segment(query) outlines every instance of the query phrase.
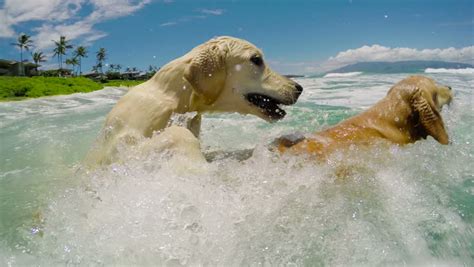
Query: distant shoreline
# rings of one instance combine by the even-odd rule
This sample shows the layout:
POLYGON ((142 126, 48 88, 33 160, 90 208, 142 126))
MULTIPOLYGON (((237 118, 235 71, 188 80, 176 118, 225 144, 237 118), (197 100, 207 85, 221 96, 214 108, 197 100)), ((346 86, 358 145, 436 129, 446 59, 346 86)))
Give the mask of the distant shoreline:
POLYGON ((288 78, 303 78, 306 76, 304 75, 289 74, 287 75, 282 75, 288 78))
POLYGON ((324 74, 333 73, 351 73, 355 72, 372 73, 383 73, 387 74, 392 73, 419 73, 423 72, 427 69, 457 69, 474 68, 474 66, 470 64, 453 62, 433 61, 414 60, 412 61, 403 61, 385 62, 381 61, 365 62, 360 62, 352 64, 336 69, 327 72, 324 74))
MULTIPOLYGON (((144 82, 144 80, 111 80, 104 83, 99 82, 83 77, 44 77, 40 76, 30 77, 22 77, 0 76, 0 102, 9 102, 27 100, 44 97, 62 95, 68 95, 76 93, 86 93, 104 89, 106 87, 131 87, 144 82)), ((284 76, 290 78, 343 78, 374 74, 382 75, 385 74, 393 74, 395 73, 367 72, 362 72, 329 72, 324 74, 306 75, 289 74, 284 76)), ((474 68, 460 69, 428 68, 423 71, 407 72, 399 72, 397 73, 411 75, 437 74, 470 75, 474 73, 474 68)))

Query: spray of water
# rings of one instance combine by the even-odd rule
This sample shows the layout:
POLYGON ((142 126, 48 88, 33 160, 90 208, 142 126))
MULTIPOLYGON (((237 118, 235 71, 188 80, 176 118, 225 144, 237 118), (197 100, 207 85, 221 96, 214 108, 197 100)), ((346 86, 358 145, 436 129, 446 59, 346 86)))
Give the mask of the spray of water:
MULTIPOLYGON (((50 165, 35 166, 36 155, 22 167, 1 163, 12 170, 2 173, 2 184, 19 193, 21 183, 10 185, 7 181, 29 180, 23 187, 33 192, 34 200, 21 201, 20 194, 1 195, 11 204, 2 207, 15 215, 12 198, 25 210, 15 224, 0 226, 2 236, 7 237, 0 245, 0 261, 14 265, 30 264, 111 265, 267 265, 471 265, 474 257, 473 170, 471 166, 474 153, 472 142, 472 92, 466 89, 466 77, 437 77, 458 89, 454 104, 442 113, 453 140, 451 146, 441 146, 431 138, 405 147, 355 149, 346 154, 335 154, 325 163, 302 157, 281 156, 269 150, 267 144, 277 136, 297 130, 313 131, 351 115, 368 106, 387 90, 387 86, 376 77, 360 75, 356 77, 348 77, 336 82, 328 78, 298 80, 307 90, 301 101, 289 111, 289 118, 276 125, 269 125, 254 118, 235 115, 209 116, 203 120, 202 149, 213 156, 213 162, 194 162, 185 155, 167 151, 142 153, 130 147, 122 147, 118 163, 94 170, 84 169, 72 151, 90 142, 102 122, 96 119, 114 103, 82 111, 79 119, 70 114, 54 116, 55 122, 73 118, 51 130, 51 123, 39 120, 37 127, 18 136, 30 141, 34 153, 49 152, 50 165), (222 152, 254 148, 252 156, 240 157, 240 151, 230 155, 222 152), (71 129, 72 125, 80 125, 90 138, 78 144, 75 135, 82 136, 81 128, 71 129), (37 135, 49 131, 53 137, 51 141, 37 135), (374 97, 367 99, 366 88, 372 88, 374 97), (28 169, 43 173, 29 174, 28 169), (352 84, 349 91, 342 84, 352 84), (59 158, 69 154, 69 160, 59 158), (52 144, 57 152, 50 152, 52 144), (41 142, 49 145, 42 148, 41 142)), ((29 104, 18 110, 41 108, 55 113, 44 105, 29 104)), ((20 160, 13 152, 9 162, 20 160)), ((401 77, 394 75, 385 77, 395 81, 401 77)), ((4 128, 16 133, 13 125, 4 128)), ((52 120, 49 114, 43 120, 52 120)))

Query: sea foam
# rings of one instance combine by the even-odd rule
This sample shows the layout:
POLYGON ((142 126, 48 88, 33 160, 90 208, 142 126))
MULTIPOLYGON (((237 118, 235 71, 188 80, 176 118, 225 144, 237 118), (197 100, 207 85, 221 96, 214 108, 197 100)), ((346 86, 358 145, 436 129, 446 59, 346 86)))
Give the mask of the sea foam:
POLYGON ((453 69, 439 68, 427 68, 426 70, 425 68, 425 73, 438 73, 455 74, 474 74, 474 68, 453 69))
POLYGON ((362 72, 350 72, 346 73, 329 73, 324 76, 324 78, 329 78, 346 77, 352 77, 357 76, 362 74, 362 72))
POLYGON ((92 171, 81 167, 81 159, 96 136, 108 111, 124 92, 116 89, 81 95, 58 97, 19 103, 0 104, 0 114, 5 122, 0 131, 1 149, 0 168, 0 212, 0 265, 162 265, 166 266, 197 265, 225 266, 256 265, 331 265, 341 266, 364 265, 421 265, 472 266, 474 257, 471 244, 474 239, 472 224, 474 216, 472 203, 474 151, 472 125, 472 76, 429 74, 442 84, 449 84, 457 92, 453 105, 441 111, 451 138, 450 146, 442 146, 430 137, 412 145, 367 151, 352 150, 347 156, 337 154, 322 164, 299 157, 282 157, 268 150, 267 144, 282 134, 298 131, 313 132, 332 125, 381 99, 393 84, 404 78, 407 74, 369 75, 334 79, 308 78, 296 80, 306 89, 297 104, 287 108, 288 116, 278 123, 269 124, 255 117, 232 114, 206 115, 202 122, 201 143, 203 152, 221 151, 212 163, 197 163, 184 156, 161 152, 142 154, 126 147, 119 151, 120 162, 92 171), (225 152, 255 147, 253 155, 245 160, 226 157, 225 152), (337 175, 344 157, 349 167, 342 178, 337 175))

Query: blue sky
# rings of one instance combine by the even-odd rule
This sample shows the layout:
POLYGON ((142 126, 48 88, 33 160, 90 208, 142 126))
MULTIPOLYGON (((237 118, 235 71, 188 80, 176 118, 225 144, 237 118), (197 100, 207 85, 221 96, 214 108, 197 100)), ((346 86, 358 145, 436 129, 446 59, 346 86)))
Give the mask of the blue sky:
MULTIPOLYGON (((52 40, 63 34, 75 45, 87 45, 90 57, 85 59, 83 69, 88 71, 95 62, 94 54, 101 46, 107 49, 109 63, 145 69, 150 65, 160 66, 173 59, 182 55, 197 45, 215 36, 228 35, 246 39, 262 49, 269 64, 278 71, 286 73, 314 73, 360 61, 426 59, 453 61, 473 63, 474 59, 473 0, 463 0, 384 1, 334 0, 319 1, 287 0, 266 1, 252 0, 194 1, 185 0, 0 0, 0 58, 19 59, 19 51, 9 44, 22 32, 32 35, 36 48, 49 54, 52 48, 52 40)), ((49 69, 55 66, 55 59, 43 65, 49 69)))

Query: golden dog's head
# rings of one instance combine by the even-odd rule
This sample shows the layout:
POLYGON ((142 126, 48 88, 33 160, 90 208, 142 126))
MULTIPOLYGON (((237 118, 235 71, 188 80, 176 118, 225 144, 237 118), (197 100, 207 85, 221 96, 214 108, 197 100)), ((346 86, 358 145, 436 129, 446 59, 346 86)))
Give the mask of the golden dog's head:
POLYGON ((295 103, 303 89, 300 85, 293 81, 272 71, 265 62, 262 51, 249 42, 240 39, 229 37, 217 37, 195 48, 190 52, 191 59, 184 73, 184 78, 192 85, 194 90, 204 101, 210 111, 223 111, 238 112, 242 114, 252 114, 260 117, 268 121, 273 121, 283 118, 286 113, 279 105, 290 105, 295 103))
POLYGON ((445 128, 443 120, 440 114, 442 107, 452 101, 453 95, 451 87, 437 84, 434 80, 423 76, 412 76, 399 82, 388 92, 388 96, 394 96, 401 99, 404 99, 409 105, 415 118, 417 119, 417 123, 421 128, 423 134, 421 134, 424 139, 428 134, 442 144, 449 144, 449 138, 445 128))

